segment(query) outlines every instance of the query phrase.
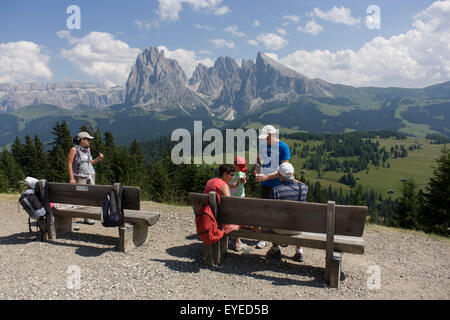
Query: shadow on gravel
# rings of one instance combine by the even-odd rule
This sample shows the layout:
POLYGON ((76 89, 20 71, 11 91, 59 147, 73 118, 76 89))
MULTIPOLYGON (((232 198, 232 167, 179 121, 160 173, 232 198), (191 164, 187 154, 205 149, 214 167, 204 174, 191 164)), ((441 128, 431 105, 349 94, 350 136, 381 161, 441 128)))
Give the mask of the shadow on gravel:
MULTIPOLYGON (((118 237, 105 236, 97 234, 77 233, 69 233, 58 237, 56 241, 50 240, 45 242, 52 245, 60 246, 73 247, 77 248, 75 252, 77 254, 84 257, 96 257, 108 251, 117 250, 118 241, 118 237), (65 240, 98 244, 105 246, 110 246, 110 248, 101 248, 93 246, 76 243, 61 242, 57 240, 65 240)), ((40 242, 39 236, 39 232, 20 232, 22 233, 13 234, 8 236, 0 237, 0 245, 22 245, 33 242, 40 242)))
POLYGON ((8 236, 0 237, 0 245, 15 245, 26 244, 35 241, 39 241, 39 233, 21 232, 22 233, 13 234, 8 236))
POLYGON ((282 261, 268 259, 254 252, 246 253, 237 253, 231 250, 225 255, 221 265, 216 267, 209 267, 204 264, 203 259, 203 243, 193 243, 188 245, 172 247, 165 250, 168 254, 175 257, 192 259, 192 261, 186 261, 162 259, 151 259, 152 261, 161 262, 168 268, 175 271, 180 272, 198 273, 202 269, 209 269, 212 271, 240 276, 251 277, 260 280, 271 281, 273 285, 281 286, 298 285, 313 287, 323 287, 327 286, 324 281, 323 276, 324 269, 320 267, 309 266, 289 261, 290 257, 283 256, 282 261), (305 280, 289 278, 289 275, 305 277, 305 280), (280 276, 274 275, 279 273, 280 276))
POLYGON ((58 237, 56 241, 48 240, 47 243, 54 245, 60 246, 73 247, 77 248, 75 252, 77 254, 84 257, 94 257, 99 256, 106 252, 111 251, 117 250, 118 241, 118 237, 106 236, 97 234, 81 233, 68 233, 58 237), (108 248, 103 248, 87 245, 76 243, 60 242, 57 240, 66 240, 80 242, 90 243, 105 246, 112 246, 108 248))

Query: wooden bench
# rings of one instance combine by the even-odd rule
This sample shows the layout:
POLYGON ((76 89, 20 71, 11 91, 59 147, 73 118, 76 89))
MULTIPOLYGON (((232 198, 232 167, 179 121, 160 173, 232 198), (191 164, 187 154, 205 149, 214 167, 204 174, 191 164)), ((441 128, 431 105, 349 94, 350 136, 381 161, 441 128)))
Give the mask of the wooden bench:
MULTIPOLYGON (((267 228, 262 232, 258 232, 248 229, 242 229, 233 231, 216 244, 205 247, 205 262, 209 265, 220 264, 222 256, 228 249, 228 235, 247 239, 262 240, 284 244, 321 249, 326 251, 324 279, 332 287, 337 288, 339 284, 342 260, 342 253, 364 254, 364 241, 362 237, 368 208, 364 206, 352 206, 336 205, 332 200, 326 204, 301 202, 297 201, 228 197, 221 197, 220 208, 220 218, 223 224, 234 224, 244 226, 253 226, 267 228), (288 235, 273 233, 271 229, 282 229, 302 232, 298 235, 288 235)), ((218 212, 216 192, 208 194, 190 193, 194 213, 208 202, 208 197, 213 212, 218 212)))
MULTIPOLYGON (((55 203, 55 207, 51 211, 50 217, 45 222, 45 228, 39 228, 45 231, 40 235, 43 241, 50 239, 55 240, 62 235, 72 231, 73 218, 87 218, 101 221, 101 208, 107 193, 113 190, 117 193, 119 184, 114 184, 113 186, 99 185, 89 185, 58 183, 48 182, 47 202, 55 203)), ((118 249, 122 252, 126 252, 130 249, 143 245, 146 241, 149 227, 153 225, 158 221, 160 214, 151 212, 140 211, 140 188, 135 187, 123 186, 124 214, 124 225, 118 227, 119 235, 118 249)), ((38 182, 41 194, 44 195, 44 191, 45 179, 38 182)))

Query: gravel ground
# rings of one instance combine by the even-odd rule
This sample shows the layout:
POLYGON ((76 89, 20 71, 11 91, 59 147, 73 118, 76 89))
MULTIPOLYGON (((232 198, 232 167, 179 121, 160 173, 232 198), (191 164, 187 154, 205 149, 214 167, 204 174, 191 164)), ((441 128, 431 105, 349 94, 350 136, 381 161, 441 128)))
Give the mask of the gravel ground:
MULTIPOLYGON (((179 299, 183 300, 196 299, 355 299, 450 299, 450 240, 427 236, 423 234, 371 225, 366 226, 364 237, 366 244, 366 251, 364 255, 343 254, 343 276, 339 289, 328 288, 323 279, 325 251, 305 248, 305 262, 297 263, 290 259, 294 252, 294 247, 282 248, 283 258, 281 262, 266 260, 264 256, 266 249, 254 249, 249 253, 240 253, 230 250, 221 267, 209 268, 202 263, 203 246, 196 236, 192 207, 172 206, 143 201, 142 210, 161 212, 161 217, 157 224, 150 228, 148 243, 125 254, 116 251, 118 232, 116 228, 103 228, 99 221, 93 226, 80 224, 81 230, 54 241, 43 243, 32 240, 34 235, 28 232, 27 217, 24 211, 18 213, 17 196, 9 195, 0 197, 0 299, 179 299), (80 288, 75 288, 68 286, 68 279, 74 278, 75 273, 70 273, 70 266, 77 266, 80 273, 80 288), (379 288, 367 281, 373 278, 377 270, 380 276, 379 288), (219 282, 220 286, 210 285, 219 282)), ((255 242, 243 240, 254 248, 255 242)))

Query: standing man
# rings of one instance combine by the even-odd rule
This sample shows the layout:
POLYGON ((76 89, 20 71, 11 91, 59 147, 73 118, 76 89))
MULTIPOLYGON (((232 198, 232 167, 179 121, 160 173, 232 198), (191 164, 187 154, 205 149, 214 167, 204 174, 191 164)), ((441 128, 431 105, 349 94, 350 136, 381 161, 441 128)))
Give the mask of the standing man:
MULTIPOLYGON (((281 182, 278 176, 278 168, 282 163, 289 162, 291 157, 289 146, 284 142, 279 140, 278 137, 277 131, 273 125, 265 125, 260 132, 259 139, 263 140, 260 145, 257 163, 257 167, 259 168, 260 172, 256 168, 256 181, 261 183, 261 197, 265 199, 269 199, 272 188, 281 184, 281 182)), ((258 243, 256 247, 261 249, 265 247, 266 243, 263 240, 258 243)))

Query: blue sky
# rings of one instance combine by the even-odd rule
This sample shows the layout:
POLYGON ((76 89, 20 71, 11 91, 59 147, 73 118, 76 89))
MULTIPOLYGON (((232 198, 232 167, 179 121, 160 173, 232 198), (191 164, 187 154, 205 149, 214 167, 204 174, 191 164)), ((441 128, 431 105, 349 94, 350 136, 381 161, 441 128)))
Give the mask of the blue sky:
POLYGON ((266 53, 280 62, 311 78, 318 77, 331 82, 360 86, 392 86, 419 87, 450 80, 450 35, 450 1, 362 1, 236 0, 141 0, 119 1, 22 1, 0 3, 0 82, 44 81, 49 82, 72 80, 101 82, 110 85, 123 85, 137 55, 148 46, 157 46, 164 49, 167 57, 177 59, 189 77, 199 61, 210 67, 218 56, 229 56, 237 59, 255 59, 259 51, 266 53), (69 5, 77 5, 80 9, 81 29, 69 30, 66 24, 69 15, 65 12, 69 5), (374 4, 380 11, 381 28, 369 28, 366 21, 367 9, 374 4))

